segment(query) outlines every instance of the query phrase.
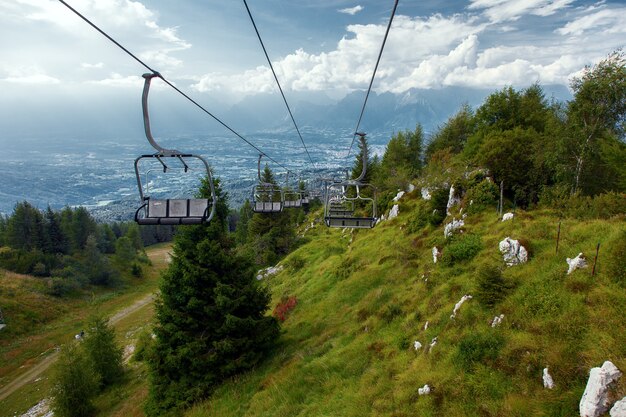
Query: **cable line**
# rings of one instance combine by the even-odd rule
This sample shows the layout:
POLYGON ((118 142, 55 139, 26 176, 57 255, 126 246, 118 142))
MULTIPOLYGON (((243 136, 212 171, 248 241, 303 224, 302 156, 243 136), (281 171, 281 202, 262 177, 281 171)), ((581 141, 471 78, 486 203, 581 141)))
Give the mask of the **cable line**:
POLYGON ((225 123, 181 90, 166 79, 157 71, 152 68, 122 45, 79 12, 63 0, 57 0, 109 40, 125 52, 136 61, 144 67, 162 79, 165 83, 176 91, 197 107, 239 138, 280 167, 288 171, 290 170, 274 159, 225 123))
POLYGON ((267 51, 257 27, 246 0, 243 0, 246 9, 256 33, 259 41, 261 45, 266 58, 272 72, 281 94, 290 116, 293 123, 304 148, 312 165, 315 165, 308 150, 298 127, 286 98, 271 61, 268 55, 267 51))
POLYGON ((352 140, 347 157, 349 157, 362 119, 368 99, 373 83, 382 55, 385 45, 392 23, 398 4, 399 0, 395 0, 395 2, 390 18, 378 56, 374 70, 369 85, 365 98, 356 127, 354 131, 352 140))

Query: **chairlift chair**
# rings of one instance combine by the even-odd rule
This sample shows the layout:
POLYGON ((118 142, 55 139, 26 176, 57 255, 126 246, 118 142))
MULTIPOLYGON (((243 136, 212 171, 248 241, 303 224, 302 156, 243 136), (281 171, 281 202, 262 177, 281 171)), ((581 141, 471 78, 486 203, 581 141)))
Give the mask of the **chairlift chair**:
POLYGON ((158 151, 153 154, 144 154, 135 159, 134 167, 139 190, 141 206, 135 211, 135 221, 141 225, 188 225, 208 223, 213 217, 215 213, 217 198, 209 165, 207 161, 201 156, 161 147, 154 139, 151 132, 148 108, 148 97, 151 80, 155 77, 161 77, 158 73, 143 74, 145 82, 142 97, 142 105, 145 133, 149 143, 158 151), (188 173, 190 169, 190 159, 200 162, 200 171, 207 177, 210 190, 210 198, 196 198, 192 197, 180 198, 157 198, 149 195, 147 173, 146 180, 142 183, 141 174, 141 162, 150 162, 152 169, 155 165, 161 167, 164 174, 171 173, 171 168, 168 161, 173 160, 179 162, 184 173, 188 173))
POLYGON ((289 170, 286 175, 286 180, 284 192, 283 194, 284 198, 283 203, 285 208, 300 208, 302 205, 302 195, 300 192, 293 189, 289 186, 289 170))
POLYGON ((367 164, 367 150, 364 133, 357 133, 363 145, 363 168, 361 173, 357 179, 327 182, 326 189, 325 214, 325 222, 328 227, 345 228, 373 228, 376 224, 378 220, 376 210, 376 189, 369 184, 363 183, 362 180, 365 176, 367 164), (357 216, 357 205, 365 205, 366 208, 370 207, 366 216, 357 216), (372 189, 372 197, 367 197, 361 193, 363 189, 372 189))
POLYGON ((271 183, 262 182, 260 171, 261 161, 263 154, 260 154, 258 161, 258 177, 259 183, 253 187, 252 194, 252 210, 256 213, 273 213, 282 212, 283 208, 284 196, 283 190, 271 183))

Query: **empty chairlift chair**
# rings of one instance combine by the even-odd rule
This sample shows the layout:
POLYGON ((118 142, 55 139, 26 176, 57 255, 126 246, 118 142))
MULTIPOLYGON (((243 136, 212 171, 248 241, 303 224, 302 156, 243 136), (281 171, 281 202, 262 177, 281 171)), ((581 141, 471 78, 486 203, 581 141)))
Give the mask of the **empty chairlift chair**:
POLYGON ((284 197, 283 203, 285 208, 301 208, 302 204, 302 195, 300 192, 293 189, 289 186, 289 170, 286 177, 286 182, 283 195, 284 197))
POLYGON ((207 223, 214 217, 217 199, 209 165, 207 161, 201 156, 163 148, 154 139, 151 132, 147 101, 151 80, 160 74, 144 74, 144 88, 142 98, 142 103, 145 133, 149 143, 158 151, 153 154, 145 154, 136 158, 134 166, 140 196, 141 206, 136 210, 135 221, 141 225, 153 225, 157 224, 174 225, 187 225, 207 223), (158 198, 150 195, 149 185, 153 182, 148 178, 149 173, 157 172, 162 170, 164 178, 155 178, 159 183, 164 182, 164 188, 170 188, 179 187, 180 175, 189 175, 193 172, 199 172, 201 177, 207 177, 211 196, 207 198, 199 198, 188 196, 171 196, 175 198, 158 198), (176 162, 179 168, 172 168, 170 161, 176 162), (142 182, 142 172, 146 179, 142 182), (171 180, 178 180, 174 184, 171 180))
POLYGON ((273 213, 282 212, 283 208, 284 195, 282 190, 277 186, 271 183, 263 182, 261 178, 260 170, 261 160, 263 155, 261 153, 258 160, 258 177, 259 183, 253 187, 252 194, 252 208, 254 213, 273 213))

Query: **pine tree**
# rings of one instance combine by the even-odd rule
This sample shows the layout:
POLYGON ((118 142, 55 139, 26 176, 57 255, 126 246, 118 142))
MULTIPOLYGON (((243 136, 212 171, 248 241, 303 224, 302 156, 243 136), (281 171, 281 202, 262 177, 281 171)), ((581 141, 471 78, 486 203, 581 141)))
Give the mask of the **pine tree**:
POLYGON ((239 218, 236 227, 235 234, 236 240, 238 245, 243 245, 247 242, 248 232, 248 226, 251 219, 253 215, 252 208, 248 199, 247 198, 239 211, 239 218))
POLYGON ((108 321, 105 317, 99 316, 95 316, 90 319, 85 337, 83 343, 84 349, 93 369, 98 376, 99 384, 101 389, 117 381, 123 375, 122 358, 122 349, 118 347, 115 341, 115 332, 113 328, 109 326, 108 321))
POLYGON ((44 242, 43 238, 44 234, 43 217, 40 211, 38 210, 29 203, 25 201, 16 204, 13 214, 8 220, 6 231, 6 239, 8 245, 16 249, 22 249, 28 251, 36 249, 42 249, 44 242))
MULTIPOLYGON (((149 415, 157 415, 176 410, 208 395, 215 386, 230 376, 249 369, 258 363, 271 346, 278 335, 278 325, 274 317, 264 316, 270 299, 268 291, 256 281, 251 264, 237 254, 232 240, 227 232, 227 218, 228 214, 227 197, 221 190, 219 180, 215 180, 215 188, 218 198, 215 217, 206 225, 181 227, 175 239, 172 263, 163 277, 160 289, 161 294, 156 304, 157 323, 155 330, 156 337, 149 361, 150 373, 150 393, 146 410, 149 415)), ((201 196, 208 196, 208 184, 206 179, 201 189, 201 196)))

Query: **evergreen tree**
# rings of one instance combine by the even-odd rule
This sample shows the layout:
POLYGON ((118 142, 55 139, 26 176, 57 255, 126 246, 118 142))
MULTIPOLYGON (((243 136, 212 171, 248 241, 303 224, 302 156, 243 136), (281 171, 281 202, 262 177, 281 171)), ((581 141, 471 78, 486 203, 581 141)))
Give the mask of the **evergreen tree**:
MULTIPOLYGON (((234 244, 226 230, 228 212, 227 197, 221 190, 219 180, 215 180, 215 190, 219 198, 213 220, 207 225, 181 227, 175 239, 173 260, 163 277, 156 309, 157 323, 155 330, 156 337, 149 362, 150 372, 150 394, 146 410, 149 415, 157 415, 176 410, 210 394, 212 389, 226 378, 251 368, 261 360, 278 335, 278 324, 274 318, 265 316, 270 298, 268 293, 255 279, 251 264, 237 254, 234 249, 234 244)), ((201 188, 201 196, 209 196, 209 187, 206 179, 201 188)))
POLYGON ((103 388, 117 381, 123 375, 122 356, 122 349, 118 347, 115 341, 115 331, 108 323, 108 319, 101 316, 95 316, 90 319, 85 337, 83 341, 83 345, 87 356, 93 369, 98 377, 100 388, 103 388))
POLYGON ((434 133, 426 148, 425 155, 426 162, 437 152, 449 148, 452 153, 457 154, 463 151, 469 137, 474 132, 474 115, 470 106, 465 104, 457 114, 453 116, 442 126, 434 133))
POLYGON ((253 214, 252 208, 248 199, 247 198, 239 211, 239 218, 236 226, 235 233, 236 241, 238 245, 243 245, 247 242, 248 232, 248 226, 253 214))
POLYGON ((6 240, 8 245, 13 248, 29 251, 37 249, 43 249, 44 243, 44 232, 43 217, 40 211, 38 210, 29 203, 25 201, 16 204, 13 214, 8 220, 6 230, 6 240))
POLYGON ((116 271, 114 271, 110 265, 108 258, 101 253, 98 248, 97 241, 94 235, 89 235, 86 240, 84 249, 82 253, 82 267, 86 276, 90 283, 94 285, 111 286, 115 285, 119 278, 116 271))
POLYGON ((66 237, 63 233, 61 225, 60 215, 52 210, 50 206, 48 206, 45 215, 45 227, 46 245, 45 252, 53 254, 58 254, 67 253, 68 245, 66 237))
POLYGON ((74 210, 70 226, 70 236, 73 249, 77 251, 84 249, 88 238, 91 235, 95 236, 97 233, 97 225, 87 210, 83 207, 79 207, 74 210))
POLYGON ((101 252, 107 254, 111 254, 115 253, 115 244, 117 239, 111 227, 107 224, 103 224, 98 226, 98 247, 101 252))
POLYGON ((136 223, 132 222, 134 223, 130 223, 126 232, 124 235, 130 240, 134 248, 138 252, 143 252, 144 248, 139 227, 136 223))

